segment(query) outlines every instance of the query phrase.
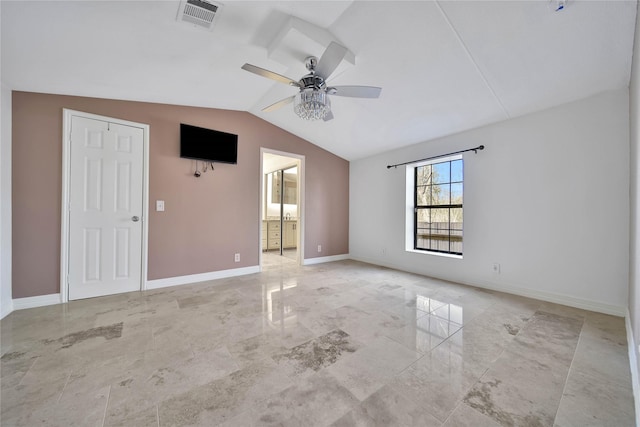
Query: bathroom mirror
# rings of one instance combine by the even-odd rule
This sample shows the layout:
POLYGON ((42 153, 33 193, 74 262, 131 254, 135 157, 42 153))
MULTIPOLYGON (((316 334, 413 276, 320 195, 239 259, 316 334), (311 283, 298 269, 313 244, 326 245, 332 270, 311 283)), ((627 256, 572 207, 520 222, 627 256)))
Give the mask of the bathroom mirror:
POLYGON ((271 193, 272 196, 271 203, 280 203, 280 194, 281 188, 280 181, 282 174, 284 177, 284 191, 283 204, 297 204, 297 167, 282 171, 278 171, 271 173, 272 190, 271 193))

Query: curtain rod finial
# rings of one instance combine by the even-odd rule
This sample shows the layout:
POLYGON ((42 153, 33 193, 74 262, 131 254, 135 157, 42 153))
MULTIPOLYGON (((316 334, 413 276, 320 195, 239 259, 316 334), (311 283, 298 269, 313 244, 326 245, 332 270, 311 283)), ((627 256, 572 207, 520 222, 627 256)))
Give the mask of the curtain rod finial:
POLYGON ((474 152, 474 154, 477 154, 478 150, 482 150, 484 149, 484 145, 481 145, 471 150, 475 151, 474 152))

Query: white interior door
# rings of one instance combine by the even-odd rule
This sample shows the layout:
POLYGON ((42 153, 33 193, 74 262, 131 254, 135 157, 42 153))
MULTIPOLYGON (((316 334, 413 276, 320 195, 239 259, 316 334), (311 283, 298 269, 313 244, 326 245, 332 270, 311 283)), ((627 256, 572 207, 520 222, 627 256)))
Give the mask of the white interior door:
POLYGON ((69 207, 69 222, 68 291, 70 300, 86 298, 125 292, 140 290, 142 281, 142 227, 144 156, 144 129, 83 117, 73 116, 71 120, 69 207))

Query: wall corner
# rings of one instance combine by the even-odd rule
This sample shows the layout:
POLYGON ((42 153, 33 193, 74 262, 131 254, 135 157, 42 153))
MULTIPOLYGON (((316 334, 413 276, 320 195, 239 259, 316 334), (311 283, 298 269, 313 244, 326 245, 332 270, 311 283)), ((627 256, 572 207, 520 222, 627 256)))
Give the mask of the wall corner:
POLYGON ((0 175, 0 196, 1 200, 0 207, 0 318, 3 318, 13 310, 12 297, 12 166, 12 92, 4 83, 0 82, 0 175))

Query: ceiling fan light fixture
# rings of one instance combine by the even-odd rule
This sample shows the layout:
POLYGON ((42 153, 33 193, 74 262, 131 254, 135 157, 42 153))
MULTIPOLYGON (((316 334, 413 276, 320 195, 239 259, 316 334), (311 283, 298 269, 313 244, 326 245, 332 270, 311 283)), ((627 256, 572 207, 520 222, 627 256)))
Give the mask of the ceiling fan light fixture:
POLYGON ((306 120, 315 120, 324 119, 327 114, 331 111, 331 104, 326 92, 312 88, 308 88, 300 91, 294 98, 294 112, 300 117, 306 120))

